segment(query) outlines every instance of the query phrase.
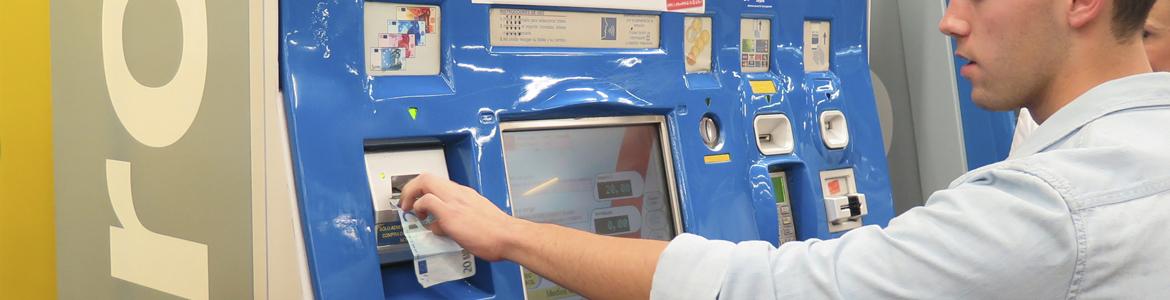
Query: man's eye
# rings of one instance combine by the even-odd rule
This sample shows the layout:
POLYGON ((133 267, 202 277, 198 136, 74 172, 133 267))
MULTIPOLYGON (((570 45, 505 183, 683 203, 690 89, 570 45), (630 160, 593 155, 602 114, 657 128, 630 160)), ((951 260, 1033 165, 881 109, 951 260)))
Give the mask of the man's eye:
POLYGON ((1142 35, 1143 39, 1148 39, 1152 34, 1151 32, 1147 30, 1143 30, 1143 31, 1142 35))

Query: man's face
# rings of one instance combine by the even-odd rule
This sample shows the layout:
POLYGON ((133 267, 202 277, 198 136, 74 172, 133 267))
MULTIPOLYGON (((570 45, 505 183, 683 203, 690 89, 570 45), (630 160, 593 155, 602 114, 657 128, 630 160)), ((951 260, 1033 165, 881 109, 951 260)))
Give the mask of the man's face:
POLYGON ((1170 72, 1170 0, 1160 0, 1155 3, 1145 24, 1143 38, 1147 54, 1154 71, 1166 72, 1170 72))
POLYGON ((940 30, 956 39, 957 45, 956 54, 971 62, 961 68, 960 74, 972 82, 972 98, 977 105, 990 110, 1009 110, 1022 107, 1042 97, 1062 66, 1067 54, 1067 33, 1063 28, 1056 1, 1048 0, 952 0, 940 25, 940 30))

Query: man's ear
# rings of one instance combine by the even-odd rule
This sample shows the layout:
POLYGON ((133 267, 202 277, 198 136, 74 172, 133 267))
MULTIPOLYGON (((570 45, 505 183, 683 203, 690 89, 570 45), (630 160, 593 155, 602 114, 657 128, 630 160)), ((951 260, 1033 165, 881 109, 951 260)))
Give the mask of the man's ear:
POLYGON ((1105 15, 1106 3, 1107 0, 1065 0, 1069 3, 1067 14, 1068 12, 1068 21, 1070 26, 1075 29, 1081 29, 1092 23, 1100 17, 1105 15))

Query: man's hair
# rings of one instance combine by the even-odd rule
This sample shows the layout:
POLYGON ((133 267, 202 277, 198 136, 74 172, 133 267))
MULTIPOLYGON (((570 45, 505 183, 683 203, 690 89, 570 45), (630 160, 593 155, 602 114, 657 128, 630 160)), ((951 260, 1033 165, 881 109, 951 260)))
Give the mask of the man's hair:
POLYGON ((1141 31, 1152 7, 1156 0, 1114 0, 1113 32, 1118 41, 1127 42, 1136 36, 1137 32, 1141 31))

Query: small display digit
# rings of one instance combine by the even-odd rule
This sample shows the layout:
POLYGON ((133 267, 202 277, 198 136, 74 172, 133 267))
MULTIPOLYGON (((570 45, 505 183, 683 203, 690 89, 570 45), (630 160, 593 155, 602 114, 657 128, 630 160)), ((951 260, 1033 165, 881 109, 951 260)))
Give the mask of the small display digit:
POLYGON ((624 216, 619 216, 600 218, 594 220, 595 230, 597 234, 606 234, 621 233, 630 231, 630 223, 629 216, 623 215, 624 216))
POLYGON ((622 181, 615 181, 599 182, 597 185, 597 193, 600 199, 606 199, 622 197, 628 197, 633 195, 632 182, 628 180, 622 181))

